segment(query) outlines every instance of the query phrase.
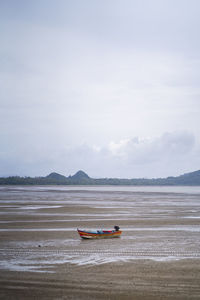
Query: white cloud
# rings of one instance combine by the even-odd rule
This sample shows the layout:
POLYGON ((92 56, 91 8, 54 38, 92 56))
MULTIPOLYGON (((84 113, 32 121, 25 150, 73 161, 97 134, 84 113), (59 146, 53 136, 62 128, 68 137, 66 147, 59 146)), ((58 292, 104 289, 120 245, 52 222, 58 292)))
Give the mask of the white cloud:
POLYGON ((128 159, 133 155, 132 161, 141 162, 144 158, 148 156, 150 161, 152 161, 152 159, 156 159, 157 155, 163 155, 163 156, 167 155, 171 156, 176 155, 183 155, 187 154, 193 148, 194 144, 194 137, 192 134, 185 132, 175 132, 171 133, 165 133, 160 137, 152 139, 148 138, 143 139, 139 139, 138 137, 131 139, 122 140, 116 143, 112 142, 110 143, 109 148, 113 155, 121 157, 127 157, 128 159))
MULTIPOLYGON (((145 177, 159 177, 174 176, 194 170, 199 169, 200 161, 200 150, 199 141, 195 141, 195 137, 190 132, 168 132, 159 137, 151 138, 144 138, 136 137, 128 139, 124 139, 117 142, 110 142, 107 146, 81 144, 75 147, 71 146, 63 148, 58 145, 43 147, 37 145, 31 148, 29 144, 23 144, 19 147, 6 152, 1 156, 4 161, 10 161, 7 165, 7 172, 1 175, 17 174, 22 175, 47 175, 50 171, 55 171, 65 175, 73 174, 80 169, 85 170, 90 176, 97 177, 122 177, 126 178, 145 177)), ((3 160, 0 165, 4 166, 3 160)))
MULTIPOLYGON (((130 139, 125 139, 118 142, 112 142, 107 146, 109 160, 112 167, 112 175, 116 176, 117 173, 120 177, 124 176, 133 177, 143 176, 141 177, 154 177, 176 175, 190 170, 189 168, 193 169, 198 168, 199 159, 197 159, 197 149, 199 149, 197 143, 195 145, 195 138, 191 133, 185 132, 173 132, 169 133, 165 133, 161 136, 156 138, 141 138, 137 137, 130 139)), ((109 173, 109 167, 107 172, 109 173)))

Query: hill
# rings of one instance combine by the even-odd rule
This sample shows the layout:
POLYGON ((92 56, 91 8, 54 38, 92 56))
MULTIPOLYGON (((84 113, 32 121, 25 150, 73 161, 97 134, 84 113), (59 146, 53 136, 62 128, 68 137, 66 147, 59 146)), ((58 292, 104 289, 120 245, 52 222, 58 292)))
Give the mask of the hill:
POLYGON ((89 177, 86 173, 81 170, 80 170, 72 176, 67 177, 68 184, 93 184, 93 179, 89 177))
POLYGON ((55 172, 53 172, 46 176, 47 179, 57 180, 56 181, 58 180, 59 181, 65 181, 66 179, 66 177, 55 172))
POLYGON ((86 173, 81 170, 79 170, 76 174, 71 177, 72 179, 79 180, 83 180, 91 178, 86 174, 86 173))

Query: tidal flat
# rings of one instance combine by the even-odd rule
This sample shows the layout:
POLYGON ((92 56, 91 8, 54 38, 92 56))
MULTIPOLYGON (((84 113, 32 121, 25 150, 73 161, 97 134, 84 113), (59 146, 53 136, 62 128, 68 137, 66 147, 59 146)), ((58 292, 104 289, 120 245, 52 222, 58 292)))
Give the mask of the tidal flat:
POLYGON ((0 299, 130 299, 182 299, 200 299, 200 187, 172 187, 80 186, 0 186, 0 299), (121 238, 92 240, 81 240, 76 229, 111 229, 118 224, 123 232, 121 238))

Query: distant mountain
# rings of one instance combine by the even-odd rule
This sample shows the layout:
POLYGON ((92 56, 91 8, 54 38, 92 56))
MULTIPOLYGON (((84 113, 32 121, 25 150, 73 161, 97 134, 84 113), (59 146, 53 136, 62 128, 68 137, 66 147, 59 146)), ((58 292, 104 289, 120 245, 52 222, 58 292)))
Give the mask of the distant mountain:
POLYGON ((67 177, 67 179, 70 185, 71 184, 93 184, 93 179, 88 176, 84 171, 80 170, 72 176, 67 177))
POLYGON ((200 185, 200 170, 192 172, 189 173, 186 173, 180 176, 176 177, 174 177, 175 182, 179 183, 185 185, 183 184, 190 185, 200 185))
POLYGON ((46 176, 47 179, 59 180, 63 180, 61 181, 66 180, 66 177, 55 172, 53 172, 46 176))
POLYGON ((80 170, 72 176, 70 177, 73 179, 81 180, 82 179, 90 179, 90 178, 84 171, 80 170))
POLYGON ((89 177, 84 171, 80 170, 72 176, 67 177, 63 175, 59 174, 55 172, 51 173, 45 177, 23 177, 15 176, 3 178, 4 177, 0 178, 0 185, 60 185, 139 185, 137 186, 146 185, 193 185, 200 186, 200 170, 193 172, 187 173, 176 177, 158 178, 149 179, 141 178, 130 179, 108 178, 100 178, 96 179, 89 177))

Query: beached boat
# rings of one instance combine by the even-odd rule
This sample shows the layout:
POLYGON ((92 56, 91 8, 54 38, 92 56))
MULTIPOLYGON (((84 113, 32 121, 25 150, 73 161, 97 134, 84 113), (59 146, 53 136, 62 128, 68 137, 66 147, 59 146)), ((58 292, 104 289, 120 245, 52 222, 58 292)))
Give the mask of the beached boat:
POLYGON ((122 232, 119 227, 120 226, 116 226, 115 225, 114 230, 81 230, 77 228, 77 230, 81 238, 85 239, 89 239, 106 238, 113 238, 120 237, 122 233, 122 232))

